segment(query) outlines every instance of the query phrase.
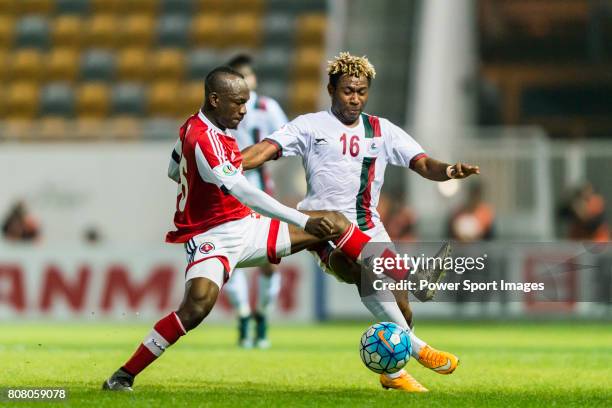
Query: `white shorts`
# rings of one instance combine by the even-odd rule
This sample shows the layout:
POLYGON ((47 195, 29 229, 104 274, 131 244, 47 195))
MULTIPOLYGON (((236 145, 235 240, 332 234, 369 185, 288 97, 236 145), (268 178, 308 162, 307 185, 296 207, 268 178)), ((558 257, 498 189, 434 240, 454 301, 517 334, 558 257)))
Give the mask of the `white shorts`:
MULTIPOLYGON (((368 242, 385 243, 392 243, 391 239, 387 232, 382 224, 377 224, 375 227, 363 232, 367 235, 371 237, 371 240, 368 242)), ((330 267, 328 264, 322 261, 319 253, 314 251, 310 251, 315 258, 320 268, 325 272, 333 276, 341 282, 344 282, 330 267)), ((329 249, 327 250, 331 250, 331 244, 329 249)))
POLYGON ((253 213, 249 216, 220 225, 193 237, 185 245, 187 264, 185 281, 198 277, 205 277, 215 282, 220 288, 229 278, 234 268, 257 266, 269 263, 279 263, 281 258, 290 254, 291 246, 288 224, 284 222, 253 213), (216 266, 211 267, 211 262, 203 262, 208 260, 214 260, 216 266), (219 260, 223 267, 219 267, 219 260))

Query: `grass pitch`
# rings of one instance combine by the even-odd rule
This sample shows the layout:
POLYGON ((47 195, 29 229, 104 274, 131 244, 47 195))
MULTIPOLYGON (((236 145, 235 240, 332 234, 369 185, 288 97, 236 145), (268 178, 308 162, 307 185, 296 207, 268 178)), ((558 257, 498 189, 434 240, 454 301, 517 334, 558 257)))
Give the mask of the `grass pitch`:
MULTIPOLYGON (((270 336, 274 347, 269 350, 242 350, 235 347, 235 330, 230 327, 203 325, 182 339, 136 379, 134 394, 100 392, 102 381, 128 358, 151 326, 147 325, 52 325, 0 324, 0 387, 66 387, 69 392, 68 405, 73 406, 134 407, 195 405, 200 406, 262 407, 329 406, 375 407, 428 406, 582 406, 612 406, 612 325, 604 323, 457 323, 428 322, 418 325, 418 335, 435 346, 455 353, 461 357, 461 364, 454 374, 446 376, 431 372, 412 360, 407 369, 431 391, 426 394, 411 394, 382 390, 377 377, 362 365, 358 352, 359 338, 369 323, 331 324, 316 326, 272 326, 270 336)), ((42 406, 40 402, 20 402, 17 406, 42 406)))

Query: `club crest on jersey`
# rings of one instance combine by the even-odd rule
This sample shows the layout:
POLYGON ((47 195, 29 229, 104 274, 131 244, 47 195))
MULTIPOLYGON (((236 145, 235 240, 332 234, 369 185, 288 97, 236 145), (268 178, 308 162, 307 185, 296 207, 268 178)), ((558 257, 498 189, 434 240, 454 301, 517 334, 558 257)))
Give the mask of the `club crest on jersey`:
POLYGON ((236 174, 237 171, 235 167, 229 163, 222 165, 222 170, 225 175, 227 176, 231 176, 235 174, 236 174))
POLYGON ((215 248, 214 244, 213 244, 210 242, 205 242, 199 246, 199 251, 204 254, 208 254, 214 250, 215 248))

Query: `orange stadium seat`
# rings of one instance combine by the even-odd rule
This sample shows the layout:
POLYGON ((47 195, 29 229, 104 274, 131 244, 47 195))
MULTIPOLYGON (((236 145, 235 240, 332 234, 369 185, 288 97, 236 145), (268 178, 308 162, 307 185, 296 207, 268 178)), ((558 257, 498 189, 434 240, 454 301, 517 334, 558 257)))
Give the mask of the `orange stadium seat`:
POLYGON ((120 8, 121 13, 128 14, 137 14, 141 15, 145 14, 150 15, 155 15, 158 10, 159 0, 130 0, 126 1, 123 1, 120 8))
POLYGON ((68 46, 78 48, 82 43, 82 36, 84 28, 80 18, 75 15, 59 15, 52 23, 52 45, 55 47, 59 47, 68 46))
POLYGON ((67 123, 66 119, 60 116, 44 116, 37 121, 35 125, 34 135, 38 141, 51 141, 66 140, 71 136, 69 133, 70 127, 67 123))
POLYGON ((54 11, 56 2, 55 0, 20 0, 17 2, 18 6, 18 12, 21 14, 39 14, 44 15, 49 14, 54 11))
POLYGON ((14 119, 32 119, 38 114, 39 88, 37 84, 33 82, 26 82, 20 81, 18 82, 14 82, 9 85, 5 96, 6 98, 6 117, 14 119))
POLYGON ((170 48, 168 49, 161 49, 152 54, 152 69, 153 79, 158 80, 172 80, 179 81, 183 79, 186 66, 186 58, 182 50, 174 48, 170 48))
POLYGON ((0 0, 0 15, 6 16, 13 15, 17 13, 17 1, 15 0, 0 0))
POLYGON ((110 110, 110 92, 106 84, 96 82, 91 83, 84 83, 77 89, 76 96, 76 111, 79 117, 99 118, 106 117, 110 110))
POLYGON ((152 16, 135 14, 126 17, 121 24, 121 47, 127 47, 136 46, 143 47, 147 47, 152 44, 155 34, 155 20, 152 16))
POLYGON ((196 9, 206 12, 221 12, 225 14, 230 14, 238 12, 244 12, 259 13, 263 11, 265 4, 265 0, 196 0, 196 9))
POLYGON ((43 68, 43 60, 41 52, 35 49, 21 49, 14 52, 11 57, 10 66, 10 77, 14 80, 38 81, 42 78, 43 68))
POLYGON ((108 132, 106 128, 106 120, 100 117, 85 116, 83 117, 78 117, 75 121, 74 128, 75 136, 81 140, 87 140, 100 139, 104 137, 108 132))
POLYGON ((181 119, 186 118, 198 111, 198 109, 202 106, 204 98, 204 83, 202 79, 201 81, 191 81, 184 84, 181 88, 180 99, 179 98, 180 106, 180 110, 178 114, 181 119))
POLYGON ((149 77, 150 69, 150 58, 149 53, 146 49, 140 48, 127 48, 120 51, 118 55, 117 77, 119 80, 132 81, 141 81, 145 80, 149 77))
POLYGON ((161 81, 152 84, 149 90, 147 110, 149 116, 158 117, 176 117, 180 112, 180 105, 176 102, 181 100, 182 96, 180 93, 179 84, 174 81, 161 81))
POLYGON ((64 48, 53 48, 48 54, 46 60, 46 66, 45 79, 48 81, 62 81, 73 82, 77 79, 79 72, 79 54, 76 49, 63 47, 64 48))
POLYGON ((295 52, 293 60, 293 75, 295 79, 305 79, 309 78, 312 79, 319 78, 324 57, 324 51, 322 47, 306 47, 304 48, 300 48, 295 52))
POLYGON ((103 137, 121 141, 129 141, 142 138, 142 123, 140 119, 129 115, 120 115, 111 118, 108 122, 108 132, 105 133, 103 137))
POLYGON ((227 31, 223 37, 223 45, 254 48, 260 46, 262 34, 261 24, 262 20, 259 15, 253 14, 242 13, 233 15, 227 18, 226 22, 223 27, 227 27, 227 31))
POLYGON ((290 105, 290 111, 296 115, 316 111, 318 103, 318 99, 321 91, 321 85, 320 81, 314 80, 306 80, 304 81, 298 81, 294 83, 290 92, 289 91, 290 99, 289 103, 290 105))
POLYGON ((223 38, 226 34, 225 27, 221 14, 201 14, 192 19, 190 30, 190 35, 193 46, 216 47, 220 47, 223 42, 223 38))
POLYGON ((299 16, 296 21, 296 41, 299 46, 309 45, 322 46, 325 41, 325 35, 327 23, 326 17, 324 14, 314 13, 312 14, 307 14, 299 16))
POLYGON ((90 18, 90 19, 86 24, 86 30, 84 30, 86 41, 87 46, 110 48, 116 45, 119 35, 119 21, 114 15, 108 14, 97 14, 90 18))
POLYGON ((110 13, 115 14, 119 14, 122 4, 125 0, 90 0, 91 5, 91 9, 94 15, 100 13, 106 14, 110 13))
POLYGON ((32 137, 33 127, 33 121, 28 118, 7 118, 4 124, 4 130, 2 135, 3 139, 8 140, 23 141, 28 139, 32 137))
POLYGON ((0 49, 8 49, 12 46, 14 38, 14 25, 15 27, 14 19, 10 16, 4 15, 0 15, 0 49))

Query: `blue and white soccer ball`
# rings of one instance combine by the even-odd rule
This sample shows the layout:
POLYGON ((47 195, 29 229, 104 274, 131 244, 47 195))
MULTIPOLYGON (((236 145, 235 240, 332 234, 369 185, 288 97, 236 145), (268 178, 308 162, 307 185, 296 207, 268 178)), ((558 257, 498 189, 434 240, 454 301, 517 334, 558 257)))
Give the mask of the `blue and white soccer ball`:
POLYGON ((369 369, 377 373, 394 373, 402 369, 408 363, 411 353, 411 344, 408 332, 397 324, 390 322, 382 322, 370 326, 362 336, 360 344, 360 355, 363 362, 369 369))

